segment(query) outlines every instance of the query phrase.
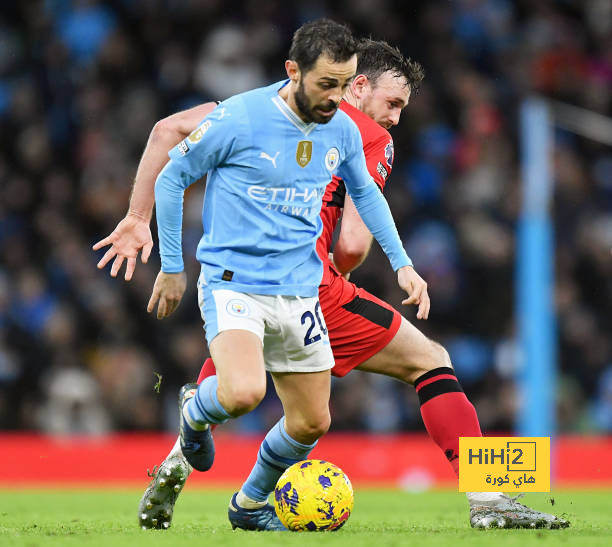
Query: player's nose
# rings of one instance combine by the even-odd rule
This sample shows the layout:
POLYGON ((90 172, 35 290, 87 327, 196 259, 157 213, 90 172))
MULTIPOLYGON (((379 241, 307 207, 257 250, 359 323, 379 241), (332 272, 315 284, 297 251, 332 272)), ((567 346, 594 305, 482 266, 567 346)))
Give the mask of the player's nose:
POLYGON ((391 126, 396 126, 399 122, 400 117, 401 113, 399 110, 393 110, 389 116, 388 119, 391 126))
POLYGON ((341 88, 337 88, 333 90, 332 91, 327 97, 330 102, 333 102, 336 107, 338 106, 342 98, 343 94, 342 90, 341 88))

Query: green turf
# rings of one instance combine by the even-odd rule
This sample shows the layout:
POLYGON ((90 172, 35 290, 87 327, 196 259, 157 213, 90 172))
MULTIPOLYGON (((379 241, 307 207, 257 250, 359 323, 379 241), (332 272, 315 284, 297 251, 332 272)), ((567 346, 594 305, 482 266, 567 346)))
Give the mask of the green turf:
POLYGON ((0 545, 47 546, 128 546, 185 545, 184 541, 193 539, 201 546, 236 546, 315 545, 384 547, 397 545, 436 546, 472 545, 477 546, 503 546, 612 545, 612 491, 566 491, 549 494, 528 494, 522 501, 536 508, 568 516, 573 526, 566 530, 502 530, 476 531, 469 528, 467 506, 464 495, 457 492, 443 491, 415 494, 399 491, 357 490, 354 512, 346 526, 336 533, 262 533, 232 532, 226 518, 226 509, 230 492, 191 490, 187 487, 178 502, 172 527, 166 531, 142 531, 137 526, 137 506, 141 491, 75 490, 70 491, 0 490, 0 545), (556 500, 553 508, 549 500, 552 496, 556 500))

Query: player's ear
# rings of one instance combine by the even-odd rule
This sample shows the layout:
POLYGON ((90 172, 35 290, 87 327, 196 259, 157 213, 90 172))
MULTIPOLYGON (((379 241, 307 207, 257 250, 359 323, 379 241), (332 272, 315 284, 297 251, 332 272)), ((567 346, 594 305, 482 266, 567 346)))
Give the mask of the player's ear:
POLYGON ((363 96, 370 86, 369 80, 367 76, 363 74, 357 74, 353 80, 351 87, 353 93, 358 99, 363 97, 363 96))
POLYGON ((298 83, 300 75, 300 70, 297 62, 290 60, 286 60, 285 65, 286 70, 288 78, 292 81, 298 83))

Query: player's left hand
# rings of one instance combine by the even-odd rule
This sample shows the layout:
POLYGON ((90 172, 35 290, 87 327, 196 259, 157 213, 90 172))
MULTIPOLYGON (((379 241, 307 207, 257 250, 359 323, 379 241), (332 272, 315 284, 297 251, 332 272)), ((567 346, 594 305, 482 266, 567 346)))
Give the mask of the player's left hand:
POLYGON ((397 272, 398 276, 398 285, 408 293, 409 297, 401 302, 404 305, 418 305, 417 319, 428 319, 430 307, 430 300, 427 289, 427 284, 411 266, 401 267, 397 272))
POLYGON ((185 272, 175 273, 165 273, 161 271, 157 275, 152 294, 147 306, 147 310, 150 314, 154 309, 159 300, 157 311, 157 319, 162 319, 173 313, 178 306, 186 289, 186 276, 185 272))

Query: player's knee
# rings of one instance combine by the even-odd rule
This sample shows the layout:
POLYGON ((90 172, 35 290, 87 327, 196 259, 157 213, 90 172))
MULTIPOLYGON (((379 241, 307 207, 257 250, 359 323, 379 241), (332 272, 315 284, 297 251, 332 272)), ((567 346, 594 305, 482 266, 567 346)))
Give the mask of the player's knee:
POLYGON ((432 347, 431 369, 443 367, 453 368, 452 365, 449 353, 442 345, 436 342, 430 340, 432 347))
POLYGON ((317 415, 312 414, 299 420, 288 423, 286 421, 286 428, 291 437, 297 441, 304 444, 311 444, 324 435, 329 429, 331 422, 331 418, 328 412, 323 412, 317 415))
POLYGON ((443 367, 447 367, 452 369, 454 368, 452 364, 450 356, 447 350, 443 346, 439 344, 434 342, 438 349, 438 353, 439 355, 438 359, 440 364, 437 366, 443 367))
POLYGON ((443 367, 453 368, 448 351, 440 344, 434 341, 427 339, 427 346, 420 356, 417 362, 413 362, 407 361, 406 366, 402 367, 399 376, 402 380, 408 383, 413 383, 422 375, 432 370, 443 367))
POLYGON ((219 401, 230 415, 235 417, 243 415, 257 407, 265 395, 265 386, 248 386, 233 386, 224 390, 222 395, 219 396, 219 401))

